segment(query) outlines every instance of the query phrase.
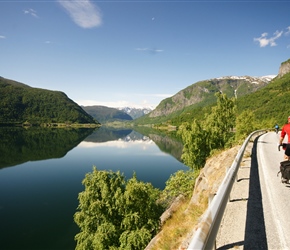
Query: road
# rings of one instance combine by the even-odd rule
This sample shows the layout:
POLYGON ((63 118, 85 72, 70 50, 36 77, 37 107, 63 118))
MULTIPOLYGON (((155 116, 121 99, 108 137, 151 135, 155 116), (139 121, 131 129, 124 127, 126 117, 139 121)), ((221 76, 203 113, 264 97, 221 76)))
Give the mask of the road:
POLYGON ((266 233, 267 237, 268 249, 290 249, 290 217, 289 219, 290 211, 290 185, 281 183, 281 174, 277 178, 277 173, 279 170, 279 162, 283 160, 284 151, 282 150, 279 152, 277 148, 279 137, 276 133, 267 133, 259 138, 257 146, 259 172, 261 180, 262 200, 265 222, 266 233))
POLYGON ((251 146, 251 152, 250 156, 244 158, 238 173, 238 178, 233 187, 230 199, 225 212, 217 238, 216 244, 216 248, 220 250, 225 249, 264 249, 283 250, 290 249, 290 185, 281 183, 281 176, 276 177, 279 170, 279 163, 283 160, 284 150, 278 151, 279 134, 273 132, 269 132, 257 138, 251 146))

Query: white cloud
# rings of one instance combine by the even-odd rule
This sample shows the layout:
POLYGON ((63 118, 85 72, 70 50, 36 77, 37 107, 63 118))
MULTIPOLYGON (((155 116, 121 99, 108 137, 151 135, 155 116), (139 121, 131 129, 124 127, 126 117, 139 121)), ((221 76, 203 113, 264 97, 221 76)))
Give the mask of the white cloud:
POLYGON ((2 35, 0 35, 0 39, 6 39, 6 37, 2 35))
POLYGON ((76 101, 79 105, 86 106, 92 106, 97 105, 109 107, 125 107, 146 108, 155 108, 160 102, 162 100, 171 96, 173 96, 170 94, 131 94, 131 100, 133 96, 137 97, 136 101, 127 101, 123 100, 117 101, 112 101, 108 102, 106 101, 86 100, 80 100, 76 101))
POLYGON ((105 102, 93 100, 81 100, 77 101, 78 104, 84 106, 92 106, 97 105, 101 106, 114 107, 125 107, 130 105, 131 104, 127 101, 121 101, 109 102, 105 102))
POLYGON ((254 41, 259 42, 260 47, 264 47, 268 46, 268 45, 272 47, 272 46, 276 46, 277 45, 276 42, 277 39, 280 38, 283 33, 283 31, 279 31, 277 30, 273 35, 273 36, 268 38, 268 33, 264 33, 258 38, 254 38, 254 41))
POLYGON ((137 48, 134 50, 148 52, 154 54, 159 53, 165 51, 160 49, 145 48, 137 48))
POLYGON ((286 29, 285 35, 289 35, 290 33, 290 27, 289 25, 286 29))
POLYGON ((97 101, 98 97, 95 98, 95 100, 89 99, 78 100, 76 101, 79 105, 86 106, 92 106, 97 105, 116 108, 123 107, 147 108, 155 108, 162 100, 171 96, 173 95, 171 94, 151 94, 135 93, 132 93, 128 94, 124 94, 122 98, 124 100, 108 101, 97 101))
POLYGON ((145 108, 147 107, 154 108, 156 107, 156 104, 148 104, 146 100, 144 101, 140 101, 142 102, 138 104, 133 102, 125 101, 118 101, 104 102, 93 100, 78 100, 80 101, 76 101, 79 105, 86 106, 94 106, 94 105, 110 107, 117 108, 122 107, 126 107, 145 108))
POLYGON ((66 10, 74 22, 79 26, 83 28, 91 28, 100 26, 102 23, 102 17, 99 8, 91 3, 90 0, 76 1, 68 0, 66 1, 58 0, 59 4, 66 10))
POLYGON ((36 18, 39 18, 36 11, 34 9, 30 8, 30 9, 23 10, 24 14, 28 14, 36 18))

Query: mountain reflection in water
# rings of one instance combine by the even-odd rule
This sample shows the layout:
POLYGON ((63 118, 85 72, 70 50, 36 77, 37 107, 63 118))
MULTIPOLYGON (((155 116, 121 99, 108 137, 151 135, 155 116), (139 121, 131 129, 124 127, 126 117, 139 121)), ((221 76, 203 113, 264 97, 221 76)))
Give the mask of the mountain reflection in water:
POLYGON ((69 128, 47 128, 33 127, 29 128, 17 127, 0 127, 0 169, 6 167, 21 164, 30 161, 34 161, 64 157, 67 153, 69 151, 75 147, 90 134, 95 130, 91 129, 87 129, 83 128, 79 129, 69 128))
MULTIPOLYGON (((155 143, 159 148, 163 152, 167 153, 171 155, 179 161, 181 162, 181 158, 183 146, 181 142, 165 134, 158 133, 158 131, 154 130, 142 130, 142 134, 133 130, 129 129, 118 129, 112 130, 111 128, 101 127, 88 136, 82 143, 83 146, 85 141, 86 142, 98 143, 103 142, 114 141, 115 146, 117 141, 130 142, 130 141, 146 143, 146 142, 151 143, 155 143)), ((124 148, 127 144, 123 144, 124 148)), ((122 144, 119 143, 120 147, 122 144)), ((93 144, 90 145, 93 146, 93 144)), ((89 145, 91 144, 86 144, 89 145)))
POLYGON ((26 129, 21 127, 7 127, 5 128, 0 128, 0 169, 6 167, 18 165, 29 161, 33 161, 57 158, 61 158, 80 143, 83 147, 86 142, 90 146, 89 142, 94 143, 108 142, 113 141, 122 147, 126 147, 126 144, 121 142, 144 142, 152 143, 153 140, 162 152, 168 153, 180 161, 182 152, 182 143, 167 136, 151 133, 145 136, 131 129, 114 129, 114 130, 104 127, 97 129, 89 129, 83 128, 79 129, 69 128, 30 128, 26 129))

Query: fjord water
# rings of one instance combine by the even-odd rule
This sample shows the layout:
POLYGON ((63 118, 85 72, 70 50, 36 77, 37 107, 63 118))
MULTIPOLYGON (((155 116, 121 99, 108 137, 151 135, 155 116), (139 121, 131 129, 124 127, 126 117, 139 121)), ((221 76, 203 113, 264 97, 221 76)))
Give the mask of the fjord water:
POLYGON ((94 165, 100 170, 108 170, 119 171, 124 174, 126 178, 131 178, 135 172, 139 180, 152 183, 155 187, 163 189, 166 181, 173 173, 181 169, 188 170, 188 168, 179 161, 182 145, 168 137, 152 134, 148 137, 129 129, 117 130, 109 130, 102 128, 96 130, 90 129, 80 129, 0 128, 0 249, 11 250, 11 249, 32 250, 49 249, 53 250, 60 249, 75 249, 74 235, 78 232, 78 228, 72 219, 78 204, 78 193, 85 189, 81 182, 87 173, 92 171, 94 165))

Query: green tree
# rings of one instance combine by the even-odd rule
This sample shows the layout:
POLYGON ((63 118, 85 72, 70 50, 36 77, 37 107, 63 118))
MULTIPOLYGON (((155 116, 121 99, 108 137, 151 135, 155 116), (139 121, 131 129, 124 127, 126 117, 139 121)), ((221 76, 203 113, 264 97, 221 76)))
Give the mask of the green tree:
POLYGON ((85 190, 79 194, 79 205, 77 211, 74 216, 74 220, 80 228, 80 233, 75 236, 77 243, 76 249, 84 249, 88 250, 103 249, 144 249, 150 240, 156 233, 159 227, 160 223, 159 219, 163 211, 163 207, 156 202, 161 193, 149 183, 144 183, 137 180, 136 175, 127 181, 125 180, 124 175, 119 172, 105 171, 99 171, 94 167, 92 173, 88 173, 83 181, 85 186, 85 190))
POLYGON ((124 191, 125 185, 124 177, 119 172, 115 173, 114 172, 98 171, 95 167, 92 173, 87 174, 82 184, 85 186, 85 190, 79 194, 79 201, 78 212, 76 212, 74 217, 75 221, 80 228, 80 233, 76 235, 75 239, 77 240, 77 249, 108 249, 108 246, 117 246, 120 232, 116 231, 121 227, 121 212, 120 203, 122 203, 122 195, 124 191))
POLYGON ((236 109, 235 100, 234 98, 230 99, 224 94, 218 93, 216 94, 217 98, 217 105, 212 108, 211 113, 206 115, 204 127, 205 130, 208 131, 210 140, 209 141, 209 149, 211 150, 215 149, 224 148, 233 136, 233 129, 235 125, 236 109))
POLYGON ((217 105, 211 108, 211 112, 206 114, 205 122, 198 122, 195 118, 191 124, 187 123, 183 123, 178 129, 178 133, 181 137, 184 145, 183 150, 182 159, 186 165, 192 168, 198 169, 204 166, 206 159, 211 153, 213 150, 223 148, 231 141, 234 137, 233 129, 235 125, 235 112, 236 110, 235 99, 229 99, 225 94, 217 93, 217 105))
POLYGON ((181 158, 186 165, 193 169, 199 169, 204 165, 206 157, 208 156, 210 152, 208 146, 208 135, 207 131, 203 130, 202 126, 197 120, 193 120, 192 124, 187 123, 183 123, 178 129, 178 133, 181 137, 183 142, 183 152, 181 158))
MULTIPOLYGON (((256 121, 255 116, 253 112, 249 110, 245 110, 237 117, 236 124, 236 132, 235 136, 237 141, 242 140, 244 140, 249 134, 255 130, 256 130, 256 125, 255 127, 256 121)), ((274 125, 273 126, 274 128, 274 125)))

